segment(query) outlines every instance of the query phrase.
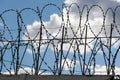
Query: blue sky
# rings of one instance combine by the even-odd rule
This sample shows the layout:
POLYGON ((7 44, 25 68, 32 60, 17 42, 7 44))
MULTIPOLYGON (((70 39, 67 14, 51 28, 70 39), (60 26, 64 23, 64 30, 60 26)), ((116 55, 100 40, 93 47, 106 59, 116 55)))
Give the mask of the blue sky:
POLYGON ((63 4, 63 0, 31 0, 33 1, 27 0, 20 0, 22 1, 14 0, 10 1, 6 0, 1 0, 0 7, 0 11, 4 11, 4 10, 12 8, 13 9, 22 9, 27 7, 36 8, 36 6, 42 7, 43 6, 46 4, 50 3, 54 3, 58 5, 59 6, 61 6, 63 4))
MULTIPOLYGON (((15 0, 11 1, 7 0, 1 0, 0 5, 0 13, 1 13, 6 10, 11 9, 17 10, 19 11, 25 8, 32 8, 36 10, 37 8, 35 7, 39 7, 40 10, 47 4, 51 3, 55 4, 60 7, 62 7, 63 1, 64 0, 30 0, 32 1, 28 0, 21 0, 19 1, 15 0)), ((17 32, 16 32, 17 30, 16 13, 12 12, 9 12, 3 15, 3 16, 7 25, 10 29, 10 30, 14 30, 12 31, 11 32, 12 37, 13 35, 14 40, 15 40, 17 32)), ((24 21, 27 23, 24 25, 31 25, 34 21, 38 20, 36 21, 39 21, 38 16, 34 15, 34 13, 30 13, 29 11, 24 13, 23 14, 24 18, 25 16, 24 20, 25 19, 24 21)), ((25 54, 25 56, 23 60, 23 63, 22 64, 26 65, 27 63, 27 67, 30 66, 30 68, 33 63, 32 58, 32 54, 25 54)), ((45 14, 44 16, 45 16, 44 20, 46 21, 47 19, 47 22, 50 18, 50 15, 57 12, 56 11, 55 9, 50 9, 50 8, 46 10, 48 12, 46 12, 48 15, 45 14)), ((4 55, 4 59, 10 61, 11 61, 12 54, 10 54, 12 53, 8 50, 7 49, 4 55)), ((11 40, 11 38, 9 34, 10 34, 7 30, 4 35, 5 36, 7 40, 11 40)), ((49 58, 50 54, 49 53, 47 60, 48 62, 49 60, 52 65, 54 63, 50 61, 52 61, 50 57, 49 58)), ((21 52, 20 56, 24 55, 22 54, 24 50, 25 47, 24 47, 19 50, 21 50, 20 54, 21 52)), ((4 62, 5 64, 8 68, 10 67, 10 63, 8 62, 4 62)), ((5 66, 3 69, 3 72, 6 72, 5 66)), ((1 24, 1 30, 3 30, 2 23, 1 24)), ((44 66, 45 64, 43 66, 45 67, 47 66, 44 66)), ((50 53, 50 50, 49 51, 50 53)), ((20 58, 21 60, 21 57, 20 58)))
MULTIPOLYGON (((61 8, 63 3, 65 2, 62 0, 30 0, 32 1, 26 0, 20 0, 22 1, 15 0, 9 1, 11 0, 1 0, 0 5, 0 12, 3 12, 4 10, 11 9, 20 10, 24 8, 32 8, 36 9, 36 7, 39 7, 41 11, 41 7, 42 9, 44 5, 45 6, 47 4, 51 3, 55 4, 61 8)), ((53 10, 47 9, 47 11, 53 13, 51 12, 56 12, 54 11, 56 10, 52 9, 53 10)), ((48 17, 51 15, 47 15, 49 16, 46 15, 47 16, 46 19, 46 20, 50 19, 48 17)))
MULTIPOLYGON (((116 0, 96 0, 98 1, 90 0, 92 1, 86 0, 45 0, 21 0, 19 1, 15 0, 9 1, 11 0, 1 0, 0 5, 0 12, 1 14, 4 10, 11 9, 17 10, 19 11, 23 9, 24 8, 32 8, 36 10, 36 7, 39 7, 40 11, 46 4, 51 3, 55 4, 58 6, 62 9, 62 4, 64 3, 69 6, 72 3, 76 3, 82 8, 86 3, 89 7, 92 5, 98 5, 102 6, 103 10, 105 10, 110 7, 115 8, 115 6, 120 4, 120 2, 116 0)), ((57 9, 55 7, 49 6, 44 10, 43 19, 44 25, 49 32, 50 34, 51 32, 52 36, 55 36, 59 30, 59 29, 61 26, 61 16, 57 9), (53 28, 54 29, 49 29, 49 28, 53 28)), ((40 26, 40 24, 39 19, 37 15, 31 11, 27 11, 22 13, 23 20, 25 23, 25 25, 28 30, 29 35, 32 39, 34 35, 35 36, 40 26)), ((13 12, 9 12, 3 15, 6 23, 11 30, 11 33, 15 41, 17 39, 16 36, 17 38, 16 32, 17 34, 17 23, 16 14, 13 12)), ((93 27, 91 29, 97 33, 99 32, 101 28, 98 27, 98 28, 94 26, 102 25, 103 22, 101 21, 103 20, 100 13, 99 12, 98 8, 95 8, 91 14, 89 22, 93 27)), ((54 57, 55 57, 52 42, 48 45, 47 43, 45 46, 42 46, 41 53, 42 53, 41 56, 44 56, 44 53, 47 46, 47 44, 49 48, 47 50, 45 58, 45 60, 53 69, 54 57)), ((75 42, 70 41, 73 47, 71 48, 69 43, 65 43, 64 46, 64 54, 66 55, 70 47, 70 51, 64 67, 66 72, 63 72, 64 75, 70 71, 68 71, 67 62, 70 66, 70 62, 72 64, 74 63, 71 61, 73 57, 73 51, 75 42)), ((74 5, 71 9, 70 18, 71 23, 74 31, 76 31, 78 26, 79 17, 78 12, 75 6, 74 5)), ((102 53, 101 52, 97 52, 100 54, 97 54, 96 59, 96 70, 98 71, 103 69, 104 72, 105 70, 105 65, 102 53)), ((31 46, 28 46, 27 49, 25 56, 23 60, 23 64, 27 64, 27 65, 32 67, 33 59, 32 61, 33 56, 32 58, 31 46)), ((94 43, 87 44, 90 46, 88 47, 87 48, 87 53, 86 58, 87 56, 86 62, 86 64, 88 59, 89 59, 92 52, 93 51, 90 51, 89 47, 92 49, 96 49, 101 45, 99 44, 98 44, 97 48, 93 48, 93 44, 95 43, 95 39, 93 42, 94 43)), ((106 22, 108 26, 106 26, 106 34, 107 32, 109 37, 109 32, 110 26, 108 25, 111 25, 112 21, 111 13, 110 15, 108 12, 108 17, 106 18, 106 22), (111 23, 110 22, 111 20, 111 23)), ((70 24, 65 23, 67 22, 66 10, 64 13, 65 25, 66 26, 68 27, 68 36, 70 37, 74 36, 70 27, 70 24)), ((13 49, 14 52, 14 48, 17 46, 12 46, 12 49, 9 49, 10 46, 8 46, 8 50, 6 50, 4 57, 7 60, 11 61, 11 58, 8 57, 13 57, 8 53, 11 51, 8 51, 13 49)), ((112 46, 112 50, 113 54, 115 53, 119 46, 120 41, 118 41, 118 43, 112 46)), ((6 31, 7 32, 3 35, 7 38, 5 39, 11 39, 10 33, 6 31)), ((82 57, 83 56, 84 50, 84 46, 80 45, 79 47, 81 52, 82 57)), ((117 67, 116 70, 120 70, 119 67, 120 67, 119 62, 119 58, 117 58, 117 62, 116 63, 117 67)), ((76 70, 75 74, 79 73, 80 69, 78 68, 80 67, 79 64, 76 65, 76 70)), ((87 13, 83 14, 83 23, 80 25, 84 26, 84 20, 86 20, 86 14, 87 13)), ((25 46, 21 48, 20 47, 21 52, 20 56, 22 56, 24 52, 25 46)), ((104 50, 105 50, 107 57, 108 55, 108 47, 107 49, 104 45, 104 50)), ((42 68, 48 68, 46 64, 44 63, 43 62, 42 68)), ((43 29, 43 36, 46 40, 46 33, 43 29)), ((58 42, 57 44, 57 41, 55 42, 55 46, 59 45, 58 46, 57 48, 60 49, 60 46, 58 42)), ((22 34, 21 39, 29 39, 23 35, 22 34)), ((88 36, 93 36, 89 29, 88 34, 88 36)), ((75 63, 79 63, 78 60, 79 60, 78 55, 77 57, 78 52, 76 52, 77 60, 77 62, 75 63)), ((107 43, 105 42, 109 41, 105 39, 105 40, 103 39, 103 43, 107 45, 107 43)), ((35 50, 37 51, 36 47, 38 47, 38 46, 35 42, 34 46, 35 50)), ((6 66, 10 67, 11 66, 9 63, 5 62, 6 66)), ((100 36, 104 36, 104 32, 100 34, 100 36)), ((59 38, 62 36, 60 34, 56 37, 59 38)), ((118 33, 114 33, 113 35, 119 35, 118 33)), ((6 71, 4 67, 3 72, 6 71)), ((26 33, 26 31, 21 32, 24 33, 26 33)), ((113 44, 115 41, 117 40, 113 40, 113 44)), ((119 21, 119 16, 117 20, 119 21)), ((48 37, 52 38, 50 35, 48 37)), ((2 27, 0 28, 3 29, 2 27)), ((112 55, 111 58, 112 60, 112 55)), ((1 25, 2 26, 2 22, 1 25)), ((61 33, 61 31, 59 32, 61 33)), ((77 36, 79 36, 78 34, 77 36)), ((98 42, 99 43, 99 39, 98 42)), ((15 45, 14 43, 13 45, 15 45)), ((24 67, 26 67, 25 65, 24 67)), ((20 58, 21 60, 21 57, 20 58)), ((64 60, 63 61, 64 63, 64 60)))

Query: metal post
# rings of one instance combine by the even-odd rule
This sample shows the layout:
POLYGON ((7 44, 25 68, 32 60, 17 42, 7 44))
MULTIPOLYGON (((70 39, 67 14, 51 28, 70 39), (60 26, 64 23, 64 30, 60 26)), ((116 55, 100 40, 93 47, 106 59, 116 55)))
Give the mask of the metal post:
POLYGON ((87 39, 87 28, 88 26, 86 24, 85 36, 85 43, 84 48, 84 52, 83 65, 83 70, 82 74, 85 75, 85 71, 86 61, 86 51, 87 39))
POLYGON ((59 73, 57 74, 61 75, 62 71, 62 60, 63 52, 63 48, 64 36, 64 26, 63 24, 62 34, 62 38, 61 45, 61 49, 60 60, 59 73))
POLYGON ((110 39, 109 47, 109 51, 108 62, 108 66, 107 75, 110 75, 111 67, 111 47, 112 41, 112 37, 113 25, 111 23, 110 35, 109 41, 110 39))

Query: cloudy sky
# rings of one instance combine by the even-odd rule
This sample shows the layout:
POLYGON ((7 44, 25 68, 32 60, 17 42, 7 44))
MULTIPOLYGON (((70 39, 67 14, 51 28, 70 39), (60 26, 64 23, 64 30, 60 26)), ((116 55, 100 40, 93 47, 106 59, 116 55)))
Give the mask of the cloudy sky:
MULTIPOLYGON (((117 25, 117 29, 116 27, 114 27, 112 36, 119 36, 119 17, 120 19, 119 8, 116 12, 116 23, 113 23, 113 15, 111 10, 110 10, 106 13, 107 9, 110 8, 115 9, 117 5, 120 5, 120 0, 32 0, 34 1, 24 0, 19 1, 13 0, 14 1, 1 0, 0 7, 0 12, 1 14, 4 10, 11 9, 17 10, 19 11, 23 9, 24 8, 32 8, 36 10, 38 6, 40 11, 41 11, 46 4, 51 3, 55 4, 59 6, 60 10, 54 6, 48 6, 43 10, 42 17, 43 23, 42 25, 46 28, 42 30, 42 39, 46 39, 61 38, 62 36, 62 30, 61 26, 65 26, 65 38, 83 38, 85 37, 85 29, 84 31, 86 25, 89 27, 87 32, 87 36, 90 37, 96 37, 94 36, 103 37, 108 37, 110 36, 111 24, 113 25, 117 25), (89 15, 87 12, 87 8, 84 9, 82 14, 83 15, 79 14, 79 9, 80 9, 80 11, 83 9, 84 5, 88 5, 88 9, 90 9, 89 15), (72 3, 77 3, 78 6, 74 4, 70 7, 69 7, 72 3), (98 5, 102 7, 95 6, 97 7, 90 7, 93 5, 98 5), (66 5, 63 9, 62 7, 63 2, 66 5), (80 16, 82 16, 81 20, 81 24, 79 24, 80 22, 80 16), (61 15, 60 11, 63 11, 62 15, 61 15), (101 7, 104 11, 102 13, 101 7), (104 16, 102 15, 105 15, 105 19, 104 21, 104 16), (80 8, 76 8, 79 6, 80 8), (63 17, 64 21, 62 19, 63 17)), ((70 40, 63 45, 64 56, 67 56, 66 60, 62 59, 62 66, 64 63, 63 70, 63 74, 69 74, 70 69, 72 72, 75 66, 76 70, 75 68, 75 74, 80 74, 80 71, 84 68, 80 68, 81 66, 80 67, 79 57, 77 56, 79 47, 80 53, 82 59, 84 56, 85 51, 84 50, 85 46, 80 44, 82 43, 86 43, 84 39, 79 41, 74 40, 70 40), (73 56, 76 55, 76 61, 74 61, 73 56), (65 54, 69 53, 68 56, 65 54), (80 46, 78 47, 77 46, 78 44, 80 46)), ((26 27, 22 32, 23 35, 21 37, 22 40, 35 39, 39 39, 39 29, 41 25, 41 23, 38 16, 32 11, 26 10, 21 13, 24 23, 25 27, 26 27)), ((93 65, 91 61, 91 66, 88 64, 90 57, 94 50, 94 48, 96 52, 98 50, 96 57, 96 64, 95 69, 96 73, 94 74, 106 74, 106 69, 105 62, 103 56, 102 48, 100 48, 100 43, 99 45, 100 40, 94 39, 88 39, 87 42, 88 46, 86 46, 86 64, 84 67, 90 68, 92 72, 93 70, 93 65)), ((53 45, 51 40, 50 44, 46 44, 44 43, 48 41, 43 41, 41 42, 45 44, 41 46, 41 56, 43 57, 46 52, 45 61, 49 66, 53 68, 55 60, 55 58, 54 51, 60 53, 61 45, 61 41, 54 41, 54 45, 53 45)), ((16 34, 17 30, 16 13, 12 12, 8 12, 3 15, 3 17, 6 22, 5 22, 9 27, 11 31, 11 33, 9 33, 6 29, 6 33, 4 35, 7 40, 11 39, 11 35, 13 36, 13 40, 15 40, 17 36, 16 34)), ((24 66, 24 68, 27 72, 35 74, 33 69, 31 69, 33 64, 32 63, 34 62, 32 56, 33 54, 37 53, 37 47, 39 47, 38 43, 36 40, 35 42, 31 42, 30 44, 31 46, 31 43, 35 50, 33 51, 31 47, 27 47, 25 56, 22 63, 27 65, 29 66, 24 66), (29 56, 29 61, 28 59, 29 56)), ((116 51, 118 50, 120 41, 118 39, 112 39, 112 48, 110 48, 112 53, 111 56, 111 64, 116 51)), ((109 50, 108 46, 109 48, 110 43, 109 38, 107 39, 102 39, 102 43, 106 46, 103 46, 103 50, 104 50, 106 55, 106 59, 107 61, 109 50)), ((120 60, 119 58, 115 59, 117 60, 115 64, 116 66, 115 70, 116 74, 120 74, 119 70, 120 70, 119 60, 120 60)), ((11 61, 10 55, 6 53, 9 52, 9 48, 5 53, 5 60, 7 60, 11 61)), ((41 69, 43 68, 45 69, 50 68, 43 62, 41 69)), ((0 21, 1 30, 3 30, 3 24, 1 20, 0 21)), ((19 73, 24 73, 24 71, 21 66, 19 73)), ((23 55, 24 49, 26 47, 22 47, 23 51, 21 51, 21 55, 23 55)), ((6 70, 4 68, 3 72, 7 74, 6 70)), ((12 73, 14 73, 14 70, 11 70, 12 73)), ((9 65, 7 62, 4 64, 9 65)), ((3 45, 4 44, 0 44, 2 47, 3 45)), ((45 73, 50 73, 49 71, 45 73)))

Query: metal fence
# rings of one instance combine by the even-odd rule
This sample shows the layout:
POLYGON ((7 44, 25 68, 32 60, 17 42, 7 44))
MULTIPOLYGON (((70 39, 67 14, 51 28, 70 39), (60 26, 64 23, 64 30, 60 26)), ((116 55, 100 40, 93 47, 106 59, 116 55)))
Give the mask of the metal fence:
POLYGON ((62 9, 56 5, 51 3, 46 5, 41 9, 38 7, 35 9, 29 8, 25 8, 21 10, 17 10, 11 9, 3 11, 0 15, 0 69, 0 73, 3 74, 13 74, 17 75, 22 73, 36 75, 60 75, 64 74, 73 75, 94 75, 98 73, 100 74, 104 73, 107 75, 111 75, 111 74, 115 75, 117 73, 115 72, 117 65, 119 68, 119 50, 120 46, 119 44, 120 40, 120 36, 119 13, 120 6, 116 6, 116 8, 115 9, 109 8, 106 10, 102 9, 102 7, 98 5, 94 5, 89 7, 86 5, 81 8, 78 4, 74 3, 69 6, 62 5, 62 9), (61 21, 58 21, 60 25, 57 26, 59 27, 52 26, 46 27, 44 19, 43 15, 44 16, 48 15, 44 11, 51 6, 58 10, 59 16, 61 19, 61 21), (25 17, 30 14, 32 14, 36 16, 39 23, 38 28, 34 29, 35 28, 29 29, 27 28, 28 24, 26 23, 26 19, 31 17, 33 20, 32 15, 25 17), (100 12, 102 23, 91 22, 91 18, 96 15, 92 13, 96 10, 100 12), (77 21, 73 18, 71 19, 71 12, 72 6, 76 6, 77 15, 77 19, 78 19, 77 25, 72 22, 72 20, 77 21), (105 68, 104 72, 99 72, 96 68, 101 61, 103 63, 102 64, 105 68), (31 32, 35 32, 32 35, 31 32))

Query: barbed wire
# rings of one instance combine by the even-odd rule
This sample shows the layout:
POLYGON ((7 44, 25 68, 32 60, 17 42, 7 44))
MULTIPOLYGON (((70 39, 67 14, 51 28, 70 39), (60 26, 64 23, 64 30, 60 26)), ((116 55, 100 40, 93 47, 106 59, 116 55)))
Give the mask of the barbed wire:
POLYGON ((81 9, 81 8, 77 3, 73 3, 69 6, 63 5, 62 8, 61 8, 54 4, 50 3, 51 4, 46 4, 40 11, 39 7, 36 7, 36 9, 30 8, 25 8, 21 10, 19 10, 9 9, 4 11, 0 14, 0 18, 2 26, 2 29, 0 26, 0 74, 4 74, 5 72, 9 72, 11 75, 13 71, 16 76, 20 73, 20 69, 21 69, 27 74, 39 75, 46 74, 47 70, 50 74, 57 75, 67 74, 72 75, 76 75, 76 73, 79 75, 95 75, 97 71, 96 68, 97 62, 99 62, 97 56, 102 55, 102 59, 103 63, 106 68, 106 74, 108 75, 112 74, 115 75, 115 71, 116 63, 120 61, 116 61, 118 57, 120 47, 119 43, 120 39, 120 32, 119 28, 120 24, 115 22, 118 15, 116 14, 118 9, 120 6, 116 6, 116 9, 108 8, 105 12, 102 7, 98 5, 94 5, 90 7, 86 5, 81 9), (50 6, 52 6, 56 8, 59 12, 61 16, 59 17, 61 18, 60 25, 57 27, 46 27, 46 26, 43 20, 43 17, 45 9, 50 6), (22 13, 26 11, 31 11, 35 13, 39 19, 38 24, 39 22, 38 28, 28 29, 26 24, 22 13), (91 25, 90 20, 91 15, 92 11, 95 7, 96 8, 102 13, 101 19, 103 20, 102 24, 99 24, 91 25), (8 25, 6 21, 7 21, 4 17, 5 14, 9 15, 8 11, 9 12, 12 12, 16 14, 17 29, 13 29, 8 25), (77 8, 77 10, 79 15, 77 16, 79 20, 78 22, 78 26, 74 26, 70 18, 71 16, 71 10, 73 6, 74 4, 77 8), (107 17, 109 13, 110 11, 112 14, 111 18, 112 22, 108 24, 106 24, 107 17), (93 27, 95 30, 96 26, 99 26, 100 30, 98 31, 93 30, 93 27), (31 34, 30 31, 35 31, 36 33, 35 34, 31 34), (30 68, 30 71, 26 70, 26 66, 30 68), (83 17, 85 20, 84 25, 82 22, 83 17), (63 9, 65 9, 67 13, 64 13, 63 9), (84 18, 84 14, 85 12, 86 16, 84 18), (57 32, 54 32, 53 30, 57 30, 57 32), (27 63, 26 60, 30 60, 27 63), (30 52, 27 51, 30 50, 30 52), (113 31, 115 30, 116 32, 113 31), (28 56, 30 57, 25 57, 28 56))

